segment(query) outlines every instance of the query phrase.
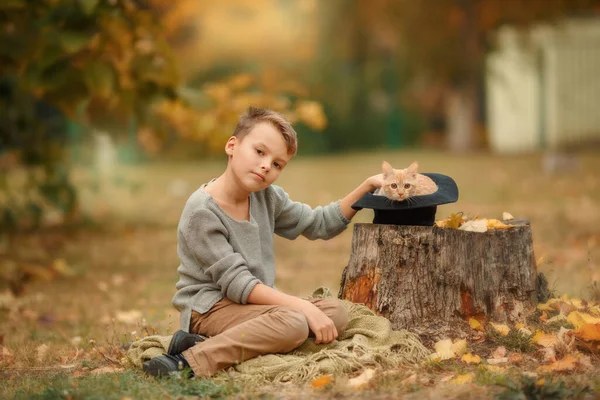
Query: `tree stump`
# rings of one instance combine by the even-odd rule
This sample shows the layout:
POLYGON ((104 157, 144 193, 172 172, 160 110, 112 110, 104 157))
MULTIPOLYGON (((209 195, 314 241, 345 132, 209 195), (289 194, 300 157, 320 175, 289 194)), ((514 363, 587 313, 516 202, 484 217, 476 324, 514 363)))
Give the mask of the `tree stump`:
POLYGON ((454 338, 457 334, 456 329, 466 330, 465 321, 471 317, 501 322, 523 321, 528 313, 534 309, 537 301, 536 292, 536 264, 533 250, 531 229, 528 221, 504 221, 514 226, 508 229, 492 230, 482 233, 432 227, 365 224, 356 224, 353 231, 352 250, 349 262, 342 276, 339 298, 365 304, 371 309, 390 320, 394 329, 409 329, 435 340, 451 333, 454 338))

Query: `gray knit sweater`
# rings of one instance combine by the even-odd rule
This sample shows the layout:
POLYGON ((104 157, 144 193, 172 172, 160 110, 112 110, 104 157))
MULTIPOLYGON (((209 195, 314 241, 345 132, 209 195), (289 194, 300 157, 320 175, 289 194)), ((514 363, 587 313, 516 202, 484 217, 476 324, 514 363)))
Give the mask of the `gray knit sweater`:
POLYGON ((172 301, 176 309, 180 311, 180 328, 187 332, 189 328, 192 310, 205 314, 216 303, 225 297, 236 303, 245 304, 252 289, 259 282, 274 287, 275 269, 273 245, 273 232, 290 240, 302 235, 310 239, 327 239, 337 235, 345 229, 349 221, 341 212, 339 201, 313 209, 305 204, 291 201, 286 192, 280 187, 274 185, 250 195, 250 221, 236 221, 221 209, 210 195, 205 192, 203 184, 186 202, 178 227, 178 255, 181 263, 178 269, 180 278, 176 285, 177 291, 172 301))

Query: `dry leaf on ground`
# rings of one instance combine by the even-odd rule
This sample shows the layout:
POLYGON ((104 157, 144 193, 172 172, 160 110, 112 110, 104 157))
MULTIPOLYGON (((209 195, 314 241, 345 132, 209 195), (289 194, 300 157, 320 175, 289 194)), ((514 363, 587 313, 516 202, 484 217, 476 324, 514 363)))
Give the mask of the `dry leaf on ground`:
POLYGON ((373 369, 367 369, 358 376, 349 380, 348 385, 354 389, 360 389, 366 387, 369 383, 374 377, 377 372, 373 369))
POLYGON ((452 344, 451 348, 455 355, 457 356, 461 356, 466 353, 467 347, 467 343, 465 339, 459 339, 461 340, 457 340, 452 344))
POLYGON ((469 318, 468 322, 471 328, 475 330, 483 331, 483 327, 481 323, 477 319, 473 318, 469 318))
POLYGON ((3 346, 0 346, 0 361, 3 365, 7 365, 11 364, 14 360, 14 356, 11 351, 7 348, 3 346))
POLYGON ((481 363, 481 359, 480 356, 476 355, 474 355, 471 353, 466 353, 468 354, 464 354, 461 358, 461 360, 467 364, 477 364, 481 363))
POLYGON ((542 362, 545 363, 551 363, 556 362, 556 352, 554 348, 552 347, 546 347, 548 348, 543 348, 539 351, 542 353, 543 357, 542 362))
POLYGON ((556 361, 549 365, 540 366, 538 369, 539 372, 566 372, 574 370, 577 367, 578 363, 577 357, 571 354, 567 354, 561 359, 556 361))
POLYGON ((43 344, 36 348, 36 360, 38 364, 42 364, 44 361, 46 357, 47 353, 49 349, 49 345, 43 344))
POLYGON ((501 358, 505 357, 507 352, 505 347, 503 346, 498 346, 492 353, 492 358, 501 358))
POLYGON ((531 338, 532 342, 541 346, 546 347, 551 347, 557 344, 558 343, 558 339, 556 335, 545 333, 543 331, 539 331, 531 338))
POLYGON ((463 374, 458 376, 450 381, 451 383, 458 384, 465 384, 470 383, 473 381, 474 375, 473 373, 466 373, 468 374, 463 374))
POLYGON ((332 382, 332 378, 330 375, 326 375, 315 379, 311 382, 312 387, 315 388, 320 388, 329 384, 332 382))
POLYGON ((435 353, 431 354, 429 358, 442 361, 449 359, 454 358, 455 354, 452 350, 452 339, 444 339, 435 343, 434 346, 435 353))
POLYGON ((600 323, 592 324, 588 323, 580 326, 574 334, 577 337, 583 340, 590 341, 600 341, 600 323))
POLYGON ((600 324, 600 317, 595 317, 589 314, 578 311, 574 311, 570 313, 566 319, 578 330, 583 326, 587 324, 600 324))
POLYGON ((505 324, 499 324, 491 323, 488 325, 492 326, 493 329, 501 335, 504 336, 508 335, 510 328, 505 324))

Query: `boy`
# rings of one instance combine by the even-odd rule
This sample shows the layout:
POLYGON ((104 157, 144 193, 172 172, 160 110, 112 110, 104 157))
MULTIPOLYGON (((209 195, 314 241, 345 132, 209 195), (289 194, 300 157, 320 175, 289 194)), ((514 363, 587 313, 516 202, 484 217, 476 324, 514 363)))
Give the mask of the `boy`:
POLYGON ((251 108, 241 117, 234 133, 225 146, 228 162, 225 173, 202 186, 187 200, 178 227, 178 253, 181 263, 178 269, 180 277, 172 304, 180 311, 181 329, 172 338, 168 352, 145 363, 144 370, 151 375, 163 375, 183 367, 190 367, 196 376, 208 377, 231 365, 263 354, 289 352, 303 343, 311 334, 317 343, 328 343, 336 339, 347 325, 347 314, 338 299, 304 300, 281 292, 273 288, 275 273, 273 246, 273 232, 290 240, 302 235, 310 239, 328 239, 342 232, 356 212, 350 206, 366 193, 381 187, 382 175, 370 177, 340 201, 312 209, 308 205, 291 201, 283 190, 273 184, 297 150, 296 133, 289 122, 280 114, 266 109, 251 108), (199 335, 208 336, 205 341, 199 335))

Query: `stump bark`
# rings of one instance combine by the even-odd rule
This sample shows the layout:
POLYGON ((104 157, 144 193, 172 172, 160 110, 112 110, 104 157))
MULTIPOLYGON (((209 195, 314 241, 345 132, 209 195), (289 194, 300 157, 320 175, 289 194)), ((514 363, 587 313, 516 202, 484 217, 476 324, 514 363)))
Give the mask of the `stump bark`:
POLYGON ((531 228, 527 221, 510 221, 511 229, 492 230, 482 233, 432 227, 365 224, 356 224, 354 228, 350 261, 343 274, 339 294, 340 298, 367 305, 371 309, 390 320, 394 329, 408 329, 433 337, 441 337, 456 329, 459 322, 464 327, 469 317, 501 322, 520 322, 536 306, 536 264, 533 249, 531 228))

